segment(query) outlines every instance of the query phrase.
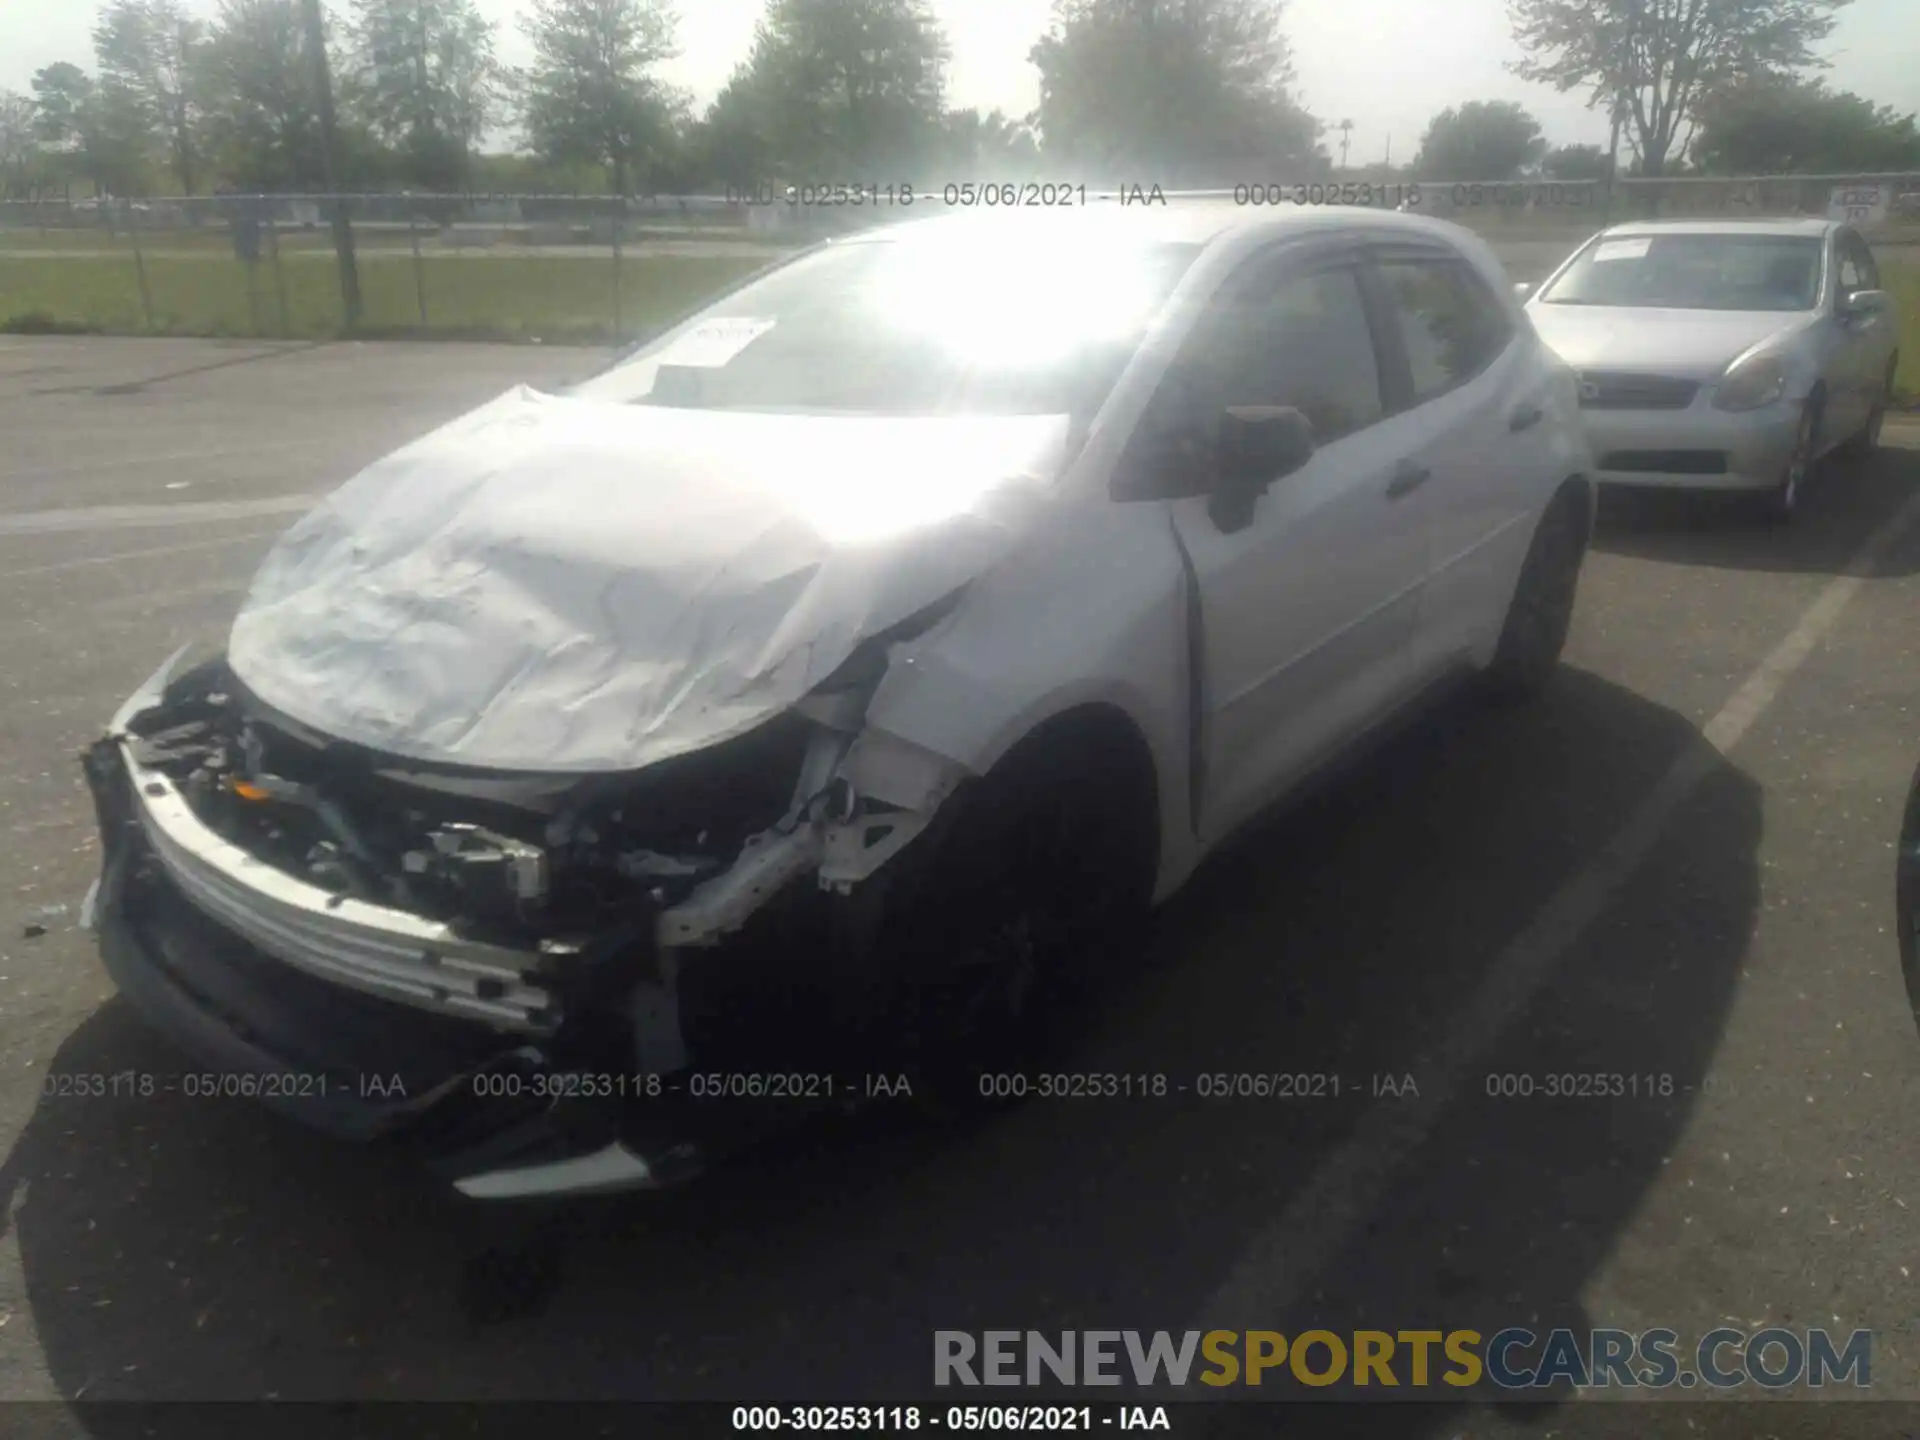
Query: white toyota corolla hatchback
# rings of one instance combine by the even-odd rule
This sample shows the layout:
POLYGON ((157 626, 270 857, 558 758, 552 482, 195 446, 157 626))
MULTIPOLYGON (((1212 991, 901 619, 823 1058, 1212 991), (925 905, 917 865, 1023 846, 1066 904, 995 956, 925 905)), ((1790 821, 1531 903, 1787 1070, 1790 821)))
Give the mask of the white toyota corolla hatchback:
POLYGON ((951 1102, 1013 1089, 997 1079, 1031 1059, 1049 999, 1089 977, 1234 829, 1442 682, 1477 671, 1492 691, 1523 694, 1550 676, 1563 646, 1594 512, 1574 376, 1539 341, 1489 249, 1460 228, 1408 215, 1352 210, 1248 212, 1221 205, 932 220, 827 244, 763 273, 565 394, 515 390, 369 468, 294 526, 269 554, 216 658, 162 666, 88 755, 106 862, 87 910, 121 990, 217 1084, 344 1135, 405 1138, 470 1196, 508 1197, 666 1184, 760 1126, 769 1100, 839 1102, 912 1091, 951 1102))

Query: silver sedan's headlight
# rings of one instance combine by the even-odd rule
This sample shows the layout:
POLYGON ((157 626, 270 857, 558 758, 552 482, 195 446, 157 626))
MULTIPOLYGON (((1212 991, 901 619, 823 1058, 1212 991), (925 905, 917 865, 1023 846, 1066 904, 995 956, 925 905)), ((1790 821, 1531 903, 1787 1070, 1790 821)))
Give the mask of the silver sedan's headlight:
POLYGON ((1717 388, 1713 403, 1718 408, 1729 411, 1749 411, 1771 405, 1782 398, 1788 385, 1788 370, 1785 360, 1777 354, 1760 354, 1736 361, 1729 369, 1717 388))

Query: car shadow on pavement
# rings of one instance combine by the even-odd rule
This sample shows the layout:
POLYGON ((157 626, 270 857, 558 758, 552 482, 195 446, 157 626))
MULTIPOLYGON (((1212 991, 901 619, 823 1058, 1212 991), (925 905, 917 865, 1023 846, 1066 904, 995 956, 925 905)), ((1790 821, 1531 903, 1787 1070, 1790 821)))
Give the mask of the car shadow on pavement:
MULTIPOLYGON (((1601 551, 1676 564, 1791 573, 1840 574, 1864 541, 1920 488, 1920 449, 1888 443, 1864 463, 1829 457, 1804 493, 1800 512, 1789 525, 1769 522, 1748 497, 1710 493, 1621 488, 1603 489, 1594 546, 1601 551)), ((1907 574, 1920 559, 1888 556, 1879 573, 1892 577, 1907 574)))
MULTIPOLYGON (((1686 1123, 1716 1048, 1756 912, 1761 806, 1755 783, 1716 757, 1669 817, 1649 858, 1570 945, 1547 954, 1491 1043, 1441 1075, 1423 1058, 1487 984, 1513 985, 1503 951, 1616 835, 1697 737, 1682 717, 1589 674, 1567 668, 1534 704, 1500 711, 1461 696, 1428 711, 1351 774, 1230 846, 1161 914, 1147 963, 1125 970, 1059 1053, 1059 1071, 1168 1078, 1164 1097, 1039 1100, 987 1122, 943 1132, 886 1115, 810 1129, 677 1191, 577 1204, 541 1234, 554 1271, 509 1321, 484 1324, 462 1289, 471 1259, 521 1220, 462 1205, 392 1158, 318 1140, 237 1100, 44 1098, 1 1175, 45 1362, 62 1395, 87 1399, 489 1399, 926 1400, 936 1329, 1478 1328, 1612 1323, 1584 1312, 1582 1289, 1629 1229, 1658 1249, 1637 1215, 1686 1123), (1380 1105, 1435 1107, 1409 1146, 1367 1159, 1379 1181, 1298 1213, 1318 1173, 1380 1105), (1337 1076, 1338 1097, 1200 1099, 1201 1074, 1337 1076), (1537 1093, 1545 1075, 1672 1076, 1671 1094, 1560 1100, 1537 1093), (1489 1095, 1515 1075, 1537 1076, 1533 1097, 1489 1095), (1314 1252, 1294 1253, 1282 1217, 1303 1226, 1314 1252), (1376 1075, 1426 1093, 1378 1097, 1376 1075)), ((67 1039, 51 1068, 70 1074, 179 1073, 182 1063, 114 1001, 67 1039)), ((196 1415, 85 1406, 79 1419, 102 1438, 199 1433, 196 1415)), ((1248 1399, 1325 1398, 1274 1376, 1248 1399)), ((1431 1423, 1423 1407, 1377 1418, 1411 1436, 1431 1423)), ((1006 1400, 1013 1391, 946 1392, 945 1398, 1006 1400)))

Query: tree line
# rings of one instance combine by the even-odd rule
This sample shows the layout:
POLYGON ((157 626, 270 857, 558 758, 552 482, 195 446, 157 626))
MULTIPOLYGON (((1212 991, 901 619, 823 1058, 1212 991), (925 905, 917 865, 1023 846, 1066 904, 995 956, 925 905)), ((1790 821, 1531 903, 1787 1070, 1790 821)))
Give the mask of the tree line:
MULTIPOLYGON (((1326 124, 1298 102, 1281 0, 1059 0, 1027 57, 1040 73, 1040 103, 1024 118, 949 105, 947 40, 928 0, 769 0, 750 47, 717 97, 702 109, 658 73, 678 52, 673 0, 531 0, 519 21, 532 59, 510 68, 497 57, 497 30, 470 0, 333 0, 312 26, 306 0, 223 0, 210 24, 194 18, 178 0, 106 0, 95 16, 92 70, 64 61, 36 72, 28 95, 0 91, 0 192, 16 196, 90 189, 111 195, 322 190, 326 176, 319 87, 330 74, 339 116, 331 173, 341 187, 676 193, 774 180, 882 184, 952 175, 975 180, 1047 174, 1199 185, 1330 172, 1326 124)), ((1915 118, 1825 87, 1815 50, 1848 0, 1509 0, 1519 76, 1584 94, 1614 124, 1632 170, 1642 174, 1862 171, 1920 167, 1915 118)), ((1613 159, 1601 146, 1547 147, 1536 119, 1515 103, 1472 101, 1434 116, 1406 172, 1437 180, 1602 179, 1613 159)))

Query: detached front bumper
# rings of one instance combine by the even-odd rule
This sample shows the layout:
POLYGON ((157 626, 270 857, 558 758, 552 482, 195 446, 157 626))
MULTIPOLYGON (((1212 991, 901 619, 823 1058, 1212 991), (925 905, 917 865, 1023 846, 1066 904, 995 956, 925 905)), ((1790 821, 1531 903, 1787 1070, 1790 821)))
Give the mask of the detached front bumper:
POLYGON ((1785 402, 1750 412, 1724 412, 1711 405, 1711 389, 1704 386, 1699 396, 1683 411, 1583 409, 1582 419, 1596 463, 1595 479, 1609 485, 1728 491, 1771 490, 1780 484, 1796 440, 1801 404, 1785 402))
MULTIPOLYGON (((609 1033, 542 1007, 524 1017, 471 1010, 467 1019, 379 995, 375 984, 351 984, 286 959, 311 941, 270 910, 253 909, 248 928, 236 927, 191 868, 163 852, 116 738, 97 744, 85 758, 105 851, 102 876, 86 907, 108 969, 125 998, 199 1067, 192 1083, 209 1093, 243 1095, 337 1137, 403 1146, 468 1196, 504 1199, 661 1187, 695 1174, 702 1158, 683 1107, 650 1089, 649 1076, 635 1060, 633 1032, 609 1033)), ((481 976, 478 991, 492 997, 500 981, 481 976)))

